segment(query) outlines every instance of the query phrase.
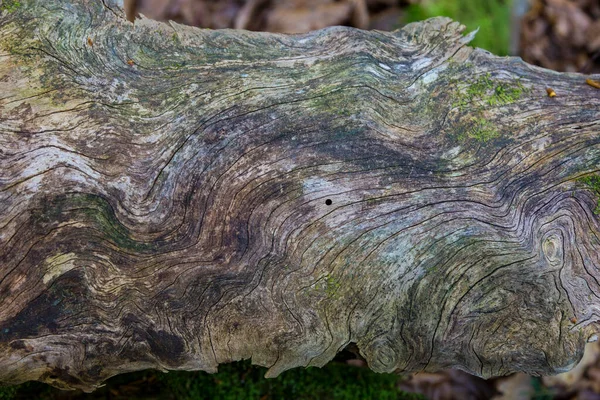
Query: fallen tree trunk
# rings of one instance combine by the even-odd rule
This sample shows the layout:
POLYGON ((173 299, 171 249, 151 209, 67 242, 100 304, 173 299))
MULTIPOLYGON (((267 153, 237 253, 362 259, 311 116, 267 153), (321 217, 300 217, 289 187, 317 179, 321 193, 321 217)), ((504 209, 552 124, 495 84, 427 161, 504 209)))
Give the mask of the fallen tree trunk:
POLYGON ((461 36, 463 26, 441 17, 388 33, 339 27, 293 36, 237 31, 210 31, 142 19, 130 24, 120 9, 103 0, 3 0, 0 27, 0 383, 40 380, 58 387, 91 390, 114 374, 149 368, 216 371, 218 364, 248 358, 274 376, 294 366, 322 366, 348 345, 354 343, 373 370, 383 372, 460 368, 482 376, 502 375, 517 370, 544 375, 568 369, 580 358, 586 340, 594 340, 600 316, 599 248, 600 92, 578 74, 561 74, 528 65, 516 58, 500 58, 466 45, 473 35, 461 36))

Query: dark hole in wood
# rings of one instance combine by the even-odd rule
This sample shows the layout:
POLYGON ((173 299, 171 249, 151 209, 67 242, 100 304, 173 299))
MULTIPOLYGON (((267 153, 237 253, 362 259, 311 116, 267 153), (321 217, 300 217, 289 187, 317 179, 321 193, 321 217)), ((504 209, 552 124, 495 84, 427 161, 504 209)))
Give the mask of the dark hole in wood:
POLYGON ((331 199, 327 199, 325 202, 326 205, 330 205, 332 204, 332 200, 331 199))

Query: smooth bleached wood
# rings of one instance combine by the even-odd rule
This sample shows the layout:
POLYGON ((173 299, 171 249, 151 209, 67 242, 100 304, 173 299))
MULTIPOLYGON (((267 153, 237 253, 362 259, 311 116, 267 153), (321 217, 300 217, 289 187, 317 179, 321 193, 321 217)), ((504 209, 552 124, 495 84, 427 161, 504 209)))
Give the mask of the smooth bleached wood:
POLYGON ((322 366, 348 345, 355 345, 373 370, 383 372, 459 368, 484 377, 519 371, 547 375, 570 369, 581 357, 585 342, 596 337, 600 315, 600 175, 600 90, 586 84, 586 76, 554 72, 471 48, 460 24, 445 18, 432 19, 391 33, 334 27, 299 36, 227 30, 211 31, 143 19, 130 23, 115 2, 96 0, 3 0, 0 17, 0 382, 8 385, 36 379, 58 387, 92 390, 112 375, 149 368, 216 371, 219 364, 249 358, 273 376, 296 366, 322 366))

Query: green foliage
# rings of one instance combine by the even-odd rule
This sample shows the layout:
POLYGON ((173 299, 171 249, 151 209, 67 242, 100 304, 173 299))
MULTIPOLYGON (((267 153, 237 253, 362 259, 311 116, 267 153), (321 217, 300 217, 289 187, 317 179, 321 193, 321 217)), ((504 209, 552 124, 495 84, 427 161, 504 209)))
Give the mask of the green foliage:
POLYGON ((14 399, 17 391, 17 387, 15 386, 11 386, 7 387, 0 387, 0 400, 10 400, 14 399))
POLYGON ((551 400, 555 398, 554 394, 551 390, 544 386, 543 382, 542 382, 541 378, 537 377, 531 377, 531 385, 533 389, 533 392, 531 396, 531 400, 551 400))
POLYGON ((218 373, 213 375, 195 372, 171 372, 160 378, 171 390, 178 400, 219 399, 225 400, 252 399, 349 399, 395 399, 423 399, 421 395, 408 394, 396 389, 399 377, 391 374, 377 374, 365 368, 358 368, 339 363, 332 363, 321 369, 317 368, 295 369, 285 372, 276 379, 264 379, 265 369, 251 366, 249 361, 222 365, 218 373))
POLYGON ((510 13, 511 0, 424 0, 420 3, 409 6, 407 10, 407 22, 419 21, 437 16, 447 16, 465 25, 469 31, 480 28, 471 45, 483 48, 497 55, 507 55, 510 41, 510 13))
MULTIPOLYGON (((322 368, 292 369, 273 379, 264 379, 265 368, 254 366, 248 361, 243 361, 220 366, 218 374, 210 374, 203 372, 173 371, 166 373, 149 370, 115 376, 107 381, 105 386, 88 395, 79 391, 68 395, 70 400, 97 400, 109 398, 115 400, 240 400, 313 399, 360 400, 364 399, 399 400, 425 400, 423 396, 400 391, 397 387, 401 377, 391 374, 377 374, 366 368, 355 367, 339 362, 333 362, 322 368)), ((38 382, 29 382, 22 385, 0 389, 0 400, 20 400, 24 399, 49 400, 64 399, 65 392, 38 382)))
POLYGON ((52 400, 56 397, 51 394, 56 393, 64 393, 58 389, 55 389, 48 385, 38 382, 28 382, 16 386, 0 387, 0 400, 23 400, 21 399, 52 400))
POLYGON ((599 215, 600 213, 600 175, 589 175, 591 176, 586 176, 578 179, 578 181, 584 184, 598 196, 597 204, 594 210, 594 214, 599 215))

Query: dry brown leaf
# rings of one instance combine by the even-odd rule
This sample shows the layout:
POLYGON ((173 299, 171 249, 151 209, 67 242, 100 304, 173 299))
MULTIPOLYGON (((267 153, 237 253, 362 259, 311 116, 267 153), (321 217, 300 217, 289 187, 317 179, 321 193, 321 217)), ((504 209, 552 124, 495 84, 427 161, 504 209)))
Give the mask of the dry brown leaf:
POLYGON ((390 31, 398 29, 401 27, 402 11, 399 7, 391 7, 384 10, 375 14, 371 15, 369 29, 373 29, 386 31, 390 31))
POLYGON ((498 378, 496 384, 496 390, 501 393, 491 399, 493 400, 527 400, 531 398, 534 392, 530 376, 523 373, 518 373, 508 376, 509 377, 498 378))
POLYGON ((491 381, 487 381, 459 370, 447 370, 436 373, 421 373, 415 374, 408 380, 400 383, 400 389, 411 392, 421 393, 430 400, 446 400, 489 399, 496 393, 491 381))
POLYGON ((589 52, 594 52, 600 50, 600 18, 595 21, 587 28, 586 33, 586 46, 589 52))
POLYGON ((351 22, 352 26, 356 27, 360 29, 367 29, 369 26, 369 14, 365 0, 349 0, 349 1, 353 8, 352 10, 350 22, 351 22))
POLYGON ((273 9, 267 17, 267 30, 272 32, 293 33, 302 33, 334 25, 340 25, 349 20, 352 10, 352 5, 347 2, 332 2, 309 7, 301 7, 297 8, 281 7, 273 9))
POLYGON ((548 386, 561 386, 569 389, 575 387, 581 380, 588 368, 598 362, 598 358, 600 355, 600 346, 596 343, 588 343, 585 348, 584 356, 581 360, 572 370, 558 375, 545 377, 543 379, 543 383, 548 386))
POLYGON ((591 73, 600 71, 600 57, 594 60, 596 49, 600 49, 600 1, 596 0, 532 0, 531 8, 523 19, 521 33, 521 55, 525 61, 555 70, 591 73))
POLYGON ((136 0, 136 12, 144 15, 149 18, 161 20, 167 18, 167 11, 170 5, 171 1, 169 0, 136 0))
POLYGON ((248 29, 250 22, 257 11, 258 8, 268 3, 268 0, 248 0, 244 5, 239 11, 235 18, 234 23, 234 29, 248 29))

